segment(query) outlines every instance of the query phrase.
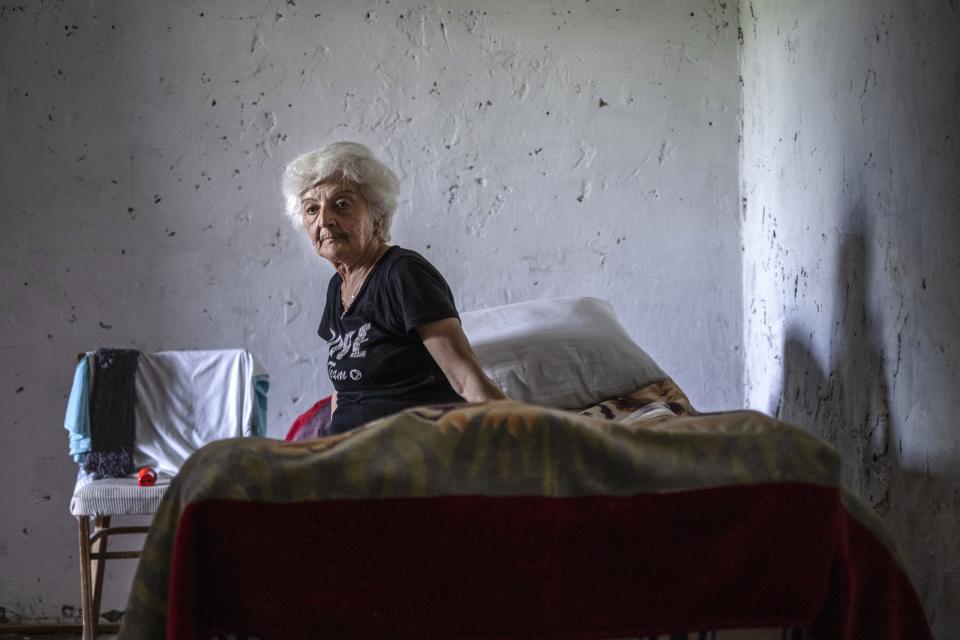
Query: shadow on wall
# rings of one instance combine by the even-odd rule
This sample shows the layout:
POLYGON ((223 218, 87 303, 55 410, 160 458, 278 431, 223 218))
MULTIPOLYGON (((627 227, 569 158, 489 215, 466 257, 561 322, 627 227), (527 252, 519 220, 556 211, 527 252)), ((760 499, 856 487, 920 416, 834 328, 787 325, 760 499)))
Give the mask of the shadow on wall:
POLYGON ((904 417, 892 411, 892 392, 887 371, 881 320, 869 310, 871 274, 870 233, 863 233, 864 212, 852 212, 853 229, 842 239, 839 268, 835 280, 834 316, 830 326, 829 372, 823 369, 815 356, 814 336, 792 326, 785 335, 783 385, 775 415, 780 419, 806 428, 836 447, 843 461, 842 481, 872 507, 890 529, 903 555, 913 582, 927 605, 932 624, 947 612, 929 609, 940 593, 951 593, 954 589, 949 570, 943 570, 942 560, 934 558, 931 550, 943 546, 942 527, 950 528, 949 504, 959 505, 960 493, 942 473, 905 466, 900 443, 904 417))
POLYGON ((863 211, 854 211, 850 217, 855 224, 842 241, 833 305, 834 315, 831 323, 829 372, 824 371, 813 355, 809 336, 803 335, 794 327, 788 330, 785 338, 783 387, 775 414, 782 420, 807 427, 837 448, 844 462, 843 480, 882 516, 889 508, 892 475, 899 470, 896 449, 891 443, 895 436, 891 425, 890 398, 884 367, 882 327, 867 307, 870 257, 863 231, 863 211))

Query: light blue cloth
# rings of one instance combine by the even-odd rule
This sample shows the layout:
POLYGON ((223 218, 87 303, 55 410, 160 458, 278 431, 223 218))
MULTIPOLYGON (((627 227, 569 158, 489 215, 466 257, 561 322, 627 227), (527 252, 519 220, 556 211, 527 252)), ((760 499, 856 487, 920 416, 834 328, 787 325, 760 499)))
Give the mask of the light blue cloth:
MULTIPOLYGON (((89 353, 81 359, 76 366, 73 383, 67 406, 64 425, 69 435, 69 452, 75 462, 81 463, 84 454, 91 450, 89 399, 91 392, 90 357, 89 353)), ((269 389, 269 377, 266 373, 253 376, 252 382, 254 390, 254 410, 252 422, 254 436, 265 437, 267 432, 267 397, 269 389)))
POLYGON ((66 410, 64 425, 69 435, 69 453, 77 463, 81 463, 82 455, 88 452, 91 448, 89 407, 90 387, 90 370, 89 355, 85 355, 78 363, 75 369, 74 379, 66 410))

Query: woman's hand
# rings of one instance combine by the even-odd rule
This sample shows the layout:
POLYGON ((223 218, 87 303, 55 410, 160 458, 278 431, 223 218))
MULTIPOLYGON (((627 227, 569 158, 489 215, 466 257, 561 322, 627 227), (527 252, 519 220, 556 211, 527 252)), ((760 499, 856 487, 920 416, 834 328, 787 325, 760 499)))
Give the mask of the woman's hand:
POLYGON ((483 372, 457 318, 446 319, 421 325, 417 329, 424 345, 437 363, 456 392, 469 402, 508 399, 505 395, 483 372))

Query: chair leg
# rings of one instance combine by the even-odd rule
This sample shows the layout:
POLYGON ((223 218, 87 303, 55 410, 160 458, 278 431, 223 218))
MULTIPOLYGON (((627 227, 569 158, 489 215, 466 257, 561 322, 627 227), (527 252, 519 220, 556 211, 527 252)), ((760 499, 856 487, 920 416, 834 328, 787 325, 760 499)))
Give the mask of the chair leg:
MULTIPOLYGON (((94 631, 95 633, 98 626, 101 603, 104 572, 106 559, 96 559, 91 562, 92 568, 93 587, 92 592, 92 612, 94 631)), ((104 535, 93 543, 92 548, 93 552, 99 554, 106 553, 108 544, 108 536, 104 535)), ((96 516, 94 534, 109 527, 111 519, 110 516, 96 516)))
POLYGON ((95 640, 95 619, 93 615, 93 599, 91 574, 89 520, 88 516, 78 516, 78 522, 81 574, 81 601, 82 625, 83 631, 82 636, 83 640, 95 640))

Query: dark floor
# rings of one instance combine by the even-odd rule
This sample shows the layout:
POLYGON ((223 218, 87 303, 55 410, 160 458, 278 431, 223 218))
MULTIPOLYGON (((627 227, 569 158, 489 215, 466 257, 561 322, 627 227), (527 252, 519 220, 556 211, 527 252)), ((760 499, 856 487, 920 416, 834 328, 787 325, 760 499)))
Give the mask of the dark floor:
POLYGON ((36 635, 8 634, 0 634, 0 640, 32 640, 36 639, 55 640, 80 640, 81 636, 77 635, 44 635, 40 636, 36 635))
MULTIPOLYGON (((81 634, 56 634, 34 635, 14 634, 0 633, 0 640, 81 640, 81 634)), ((115 640, 116 634, 99 634, 97 640, 115 640)))
POLYGON ((81 636, 77 635, 41 635, 43 636, 34 635, 12 634, 2 633, 0 636, 0 640, 33 640, 37 639, 54 640, 80 640, 81 636))

